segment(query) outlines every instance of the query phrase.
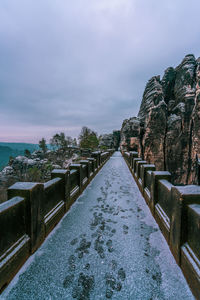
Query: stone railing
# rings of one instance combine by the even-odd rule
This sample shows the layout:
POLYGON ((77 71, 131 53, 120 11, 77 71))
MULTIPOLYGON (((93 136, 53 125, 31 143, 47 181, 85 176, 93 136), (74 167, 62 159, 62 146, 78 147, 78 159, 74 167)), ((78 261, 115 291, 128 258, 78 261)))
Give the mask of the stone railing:
POLYGON ((56 169, 52 171, 51 176, 52 179, 45 183, 21 182, 16 183, 8 189, 8 200, 0 205, 0 291, 2 291, 31 254, 37 250, 46 237, 68 210, 73 203, 100 169, 113 153, 110 149, 108 152, 93 152, 88 160, 82 160, 75 164, 71 164, 69 170, 56 169))
POLYGON ((177 262, 181 268, 195 297, 200 300, 200 186, 195 185, 179 186, 174 186, 171 182, 171 174, 166 171, 156 171, 155 165, 150 164, 138 157, 138 152, 121 152, 144 198, 159 226, 177 262))

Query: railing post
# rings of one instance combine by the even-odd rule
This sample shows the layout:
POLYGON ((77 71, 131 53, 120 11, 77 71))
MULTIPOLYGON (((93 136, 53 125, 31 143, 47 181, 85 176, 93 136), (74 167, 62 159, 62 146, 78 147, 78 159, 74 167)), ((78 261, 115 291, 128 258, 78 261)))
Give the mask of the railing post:
MULTIPOLYGON (((147 172, 148 171, 154 171, 156 170, 155 165, 151 164, 145 164, 141 166, 141 174, 142 188, 142 192, 146 201, 147 201, 148 204, 150 202, 148 201, 147 200, 147 195, 145 195, 146 180, 147 172)), ((148 200, 150 200, 149 198, 148 200)))
POLYGON ((131 164, 130 162, 131 171, 133 168, 133 160, 134 158, 138 158, 138 152, 132 151, 130 151, 130 156, 131 164))
POLYGON ((133 173, 135 180, 137 176, 136 171, 137 165, 135 164, 139 161, 142 161, 142 158, 140 158, 136 157, 138 158, 133 158, 133 173))
POLYGON ((0 293, 3 288, 7 286, 7 285, 23 264, 30 255, 30 238, 27 233, 25 221, 25 199, 21 197, 13 197, 13 198, 5 202, 0 205, 0 268, 0 293))
POLYGON ((100 152, 96 151, 97 152, 92 152, 91 156, 96 159, 97 163, 97 170, 99 168, 100 164, 100 152))
POLYGON ((63 199, 65 203, 65 211, 67 210, 67 206, 70 199, 70 180, 69 176, 70 172, 69 170, 61 169, 54 169, 51 173, 51 179, 57 178, 61 178, 63 180, 64 188, 64 199, 63 199))
POLYGON ((95 158, 86 158, 91 162, 92 166, 91 167, 91 171, 93 174, 94 176, 95 170, 95 158))
POLYGON ((147 163, 147 162, 143 160, 139 160, 141 161, 137 161, 136 164, 136 175, 135 179, 142 194, 142 184, 141 173, 141 169, 142 165, 148 164, 147 163))
POLYGON ((155 165, 153 164, 145 164, 141 166, 141 171, 142 187, 143 191, 146 185, 146 172, 149 171, 155 171, 155 165))
POLYGON ((180 258, 181 250, 181 246, 186 242, 187 238, 187 205, 192 204, 200 204, 200 187, 196 185, 189 185, 185 186, 180 186, 172 187, 172 203, 173 205, 172 214, 170 222, 170 247, 173 254, 179 266, 181 262, 180 258))
POLYGON ((155 206, 158 201, 158 181, 162 179, 169 180, 167 181, 171 182, 171 173, 170 173, 167 171, 152 171, 151 176, 151 190, 150 207, 151 211, 154 216, 155 210, 155 206))
POLYGON ((69 168, 71 169, 69 170, 73 170, 74 169, 78 171, 79 173, 79 189, 80 193, 82 191, 83 181, 82 166, 81 164, 71 164, 69 168))
POLYGON ((89 180, 90 174, 90 164, 88 160, 81 160, 78 162, 82 165, 86 165, 87 171, 87 177, 89 180))
POLYGON ((31 253, 35 252, 41 244, 44 239, 44 222, 42 214, 42 202, 44 198, 44 188, 43 184, 39 183, 25 182, 17 182, 8 189, 8 199, 11 199, 12 197, 19 196, 25 198, 26 208, 25 220, 27 233, 30 238, 31 249, 31 253))

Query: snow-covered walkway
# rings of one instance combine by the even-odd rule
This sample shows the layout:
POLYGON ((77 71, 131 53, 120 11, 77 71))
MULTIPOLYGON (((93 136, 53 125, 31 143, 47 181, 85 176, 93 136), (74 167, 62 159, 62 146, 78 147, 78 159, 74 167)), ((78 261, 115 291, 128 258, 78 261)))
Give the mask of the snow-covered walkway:
POLYGON ((25 300, 62 299, 93 299, 93 300, 110 298, 115 299, 147 300, 166 299, 175 300, 194 299, 180 270, 176 264, 164 239, 148 209, 124 160, 119 152, 115 153, 105 165, 59 224, 36 253, 30 258, 2 295, 1 299, 25 300))

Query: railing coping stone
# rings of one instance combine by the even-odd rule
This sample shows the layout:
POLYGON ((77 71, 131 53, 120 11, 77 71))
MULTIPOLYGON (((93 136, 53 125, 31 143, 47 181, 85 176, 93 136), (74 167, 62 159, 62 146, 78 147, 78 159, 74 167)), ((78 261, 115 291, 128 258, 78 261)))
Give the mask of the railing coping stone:
POLYGON ((42 185, 42 183, 32 182, 16 182, 16 183, 9 187, 8 190, 12 190, 14 189, 19 190, 17 189, 24 190, 32 190, 35 186, 40 185, 42 185))
POLYGON ((44 189, 46 189, 50 187, 52 185, 62 180, 61 178, 54 178, 44 183, 44 189))
POLYGON ((23 199, 25 198, 17 196, 15 197, 14 197, 0 204, 0 214, 3 210, 4 211, 17 204, 25 200, 23 199))
POLYGON ((194 203, 196 204, 193 204, 187 205, 198 214, 200 215, 200 204, 194 203))
POLYGON ((70 174, 77 173, 77 169, 72 169, 71 171, 70 169, 70 174))
POLYGON ((160 176, 165 175, 166 176, 167 175, 171 176, 171 173, 167 171, 152 171, 154 175, 162 175, 160 176))
POLYGON ((62 169, 53 169, 51 173, 63 174, 67 174, 69 171, 70 170, 62 169))
POLYGON ((185 186, 174 186, 173 189, 176 189, 180 195, 199 195, 200 198, 200 186, 196 185, 187 185, 185 186))
POLYGON ((171 182, 166 179, 160 179, 157 181, 164 185, 168 187, 173 187, 174 186, 171 182))
POLYGON ((142 164, 147 164, 147 161, 143 160, 140 160, 135 163, 142 164))
POLYGON ((153 164, 145 164, 144 163, 143 168, 154 168, 156 166, 153 164))
POLYGON ((82 165, 80 164, 76 163, 78 164, 72 164, 69 166, 70 168, 73 167, 80 167, 82 165))

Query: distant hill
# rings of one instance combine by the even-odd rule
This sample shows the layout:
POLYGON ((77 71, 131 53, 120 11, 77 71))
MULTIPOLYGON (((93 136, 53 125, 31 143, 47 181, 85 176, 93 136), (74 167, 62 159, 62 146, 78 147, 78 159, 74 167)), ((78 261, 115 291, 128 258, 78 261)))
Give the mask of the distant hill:
POLYGON ((39 148, 38 144, 22 143, 14 143, 4 142, 0 142, 0 146, 8 147, 14 150, 25 151, 23 150, 27 149, 32 152, 33 151, 39 149, 39 148))
POLYGON ((19 155, 24 155, 24 150, 27 149, 31 152, 35 151, 35 150, 39 149, 39 146, 37 144, 19 143, 12 143, 0 142, 0 170, 5 166, 6 166, 9 160, 10 155, 11 156, 15 157, 19 155))

